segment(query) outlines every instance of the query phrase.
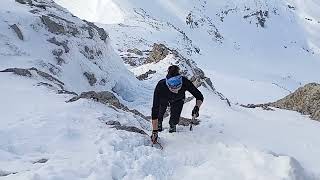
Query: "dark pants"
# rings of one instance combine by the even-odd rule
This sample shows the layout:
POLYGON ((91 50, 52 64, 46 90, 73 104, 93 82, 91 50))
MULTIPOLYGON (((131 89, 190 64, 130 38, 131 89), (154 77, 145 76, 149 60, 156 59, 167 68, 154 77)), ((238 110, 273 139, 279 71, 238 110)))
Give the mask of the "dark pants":
MULTIPOLYGON (((172 103, 170 103, 170 117, 169 124, 172 125, 177 125, 179 122, 180 116, 183 108, 184 102, 184 100, 179 100, 172 103)), ((159 123, 162 123, 164 116, 165 113, 168 105, 166 104, 162 105, 161 104, 159 108, 159 112, 158 119, 159 123)))

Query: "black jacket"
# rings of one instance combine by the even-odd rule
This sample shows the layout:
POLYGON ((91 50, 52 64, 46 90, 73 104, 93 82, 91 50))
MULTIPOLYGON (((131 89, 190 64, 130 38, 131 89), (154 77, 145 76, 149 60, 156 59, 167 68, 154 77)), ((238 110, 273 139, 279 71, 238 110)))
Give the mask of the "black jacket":
POLYGON ((201 92, 194 86, 192 82, 185 77, 182 77, 182 86, 178 93, 174 93, 170 91, 166 84, 166 79, 163 79, 159 81, 155 89, 154 94, 153 100, 152 115, 152 119, 157 119, 158 117, 159 110, 159 106, 167 106, 169 102, 170 103, 174 103, 176 101, 185 99, 185 91, 189 91, 197 100, 199 100, 203 101, 203 96, 201 92))

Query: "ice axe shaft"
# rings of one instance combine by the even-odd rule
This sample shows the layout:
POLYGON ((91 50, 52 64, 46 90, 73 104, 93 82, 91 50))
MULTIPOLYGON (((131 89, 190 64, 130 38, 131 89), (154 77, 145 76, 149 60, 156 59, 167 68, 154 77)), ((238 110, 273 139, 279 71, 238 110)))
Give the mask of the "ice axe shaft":
POLYGON ((193 124, 195 121, 196 117, 194 116, 192 116, 192 119, 190 123, 190 131, 194 130, 193 129, 193 124))

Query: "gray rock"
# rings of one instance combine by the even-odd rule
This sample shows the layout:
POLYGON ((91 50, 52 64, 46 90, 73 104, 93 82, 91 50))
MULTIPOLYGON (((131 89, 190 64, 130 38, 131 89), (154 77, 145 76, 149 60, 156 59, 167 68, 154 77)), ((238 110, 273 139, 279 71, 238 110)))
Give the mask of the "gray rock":
POLYGON ((86 72, 83 73, 83 74, 87 79, 90 85, 93 86, 94 86, 97 81, 97 79, 96 79, 94 74, 86 72))
POLYGON ((296 111, 301 113, 305 115, 310 115, 311 118, 315 120, 320 121, 320 84, 314 83, 310 83, 298 89, 284 98, 272 103, 268 103, 268 105, 278 108, 296 111))
POLYGON ((14 0, 17 2, 21 4, 27 4, 32 5, 32 1, 30 0, 14 0))
POLYGON ((30 73, 29 69, 17 68, 10 68, 0 71, 1 72, 11 72, 17 75, 23 76, 30 77, 32 76, 31 71, 30 73))
POLYGON ((118 130, 122 130, 130 132, 140 133, 141 134, 146 135, 148 134, 144 131, 136 127, 132 126, 125 126, 122 125, 118 126, 114 126, 112 127, 118 130))
POLYGON ((32 163, 34 164, 41 163, 45 163, 49 160, 45 158, 43 158, 38 160, 34 162, 32 163))
POLYGON ((78 96, 78 94, 74 92, 69 91, 62 89, 63 90, 58 90, 58 94, 68 94, 78 96))
POLYGON ((107 38, 108 39, 109 36, 108 35, 104 29, 99 27, 94 24, 95 23, 89 22, 84 20, 85 23, 86 21, 86 24, 90 27, 88 30, 89 31, 89 35, 90 35, 92 39, 94 35, 92 29, 89 29, 91 28, 95 29, 98 33, 100 37, 100 39, 104 41, 105 43, 107 38))
POLYGON ((73 102, 78 100, 82 98, 87 99, 91 99, 106 105, 110 105, 114 107, 122 110, 128 112, 130 112, 148 121, 148 118, 146 117, 141 113, 137 110, 133 109, 134 110, 129 109, 127 106, 123 105, 113 93, 106 91, 98 92, 92 91, 88 91, 90 92, 84 92, 82 93, 78 96, 74 97, 67 101, 68 102, 73 102))
POLYGON ((61 56, 63 55, 63 50, 61 49, 54 49, 52 52, 52 53, 55 57, 56 61, 57 59, 57 64, 60 65, 61 65, 66 62, 65 61, 61 56))
POLYGON ((18 24, 12 24, 14 25, 10 25, 10 26, 14 31, 17 35, 20 40, 24 40, 23 34, 22 33, 20 29, 17 25, 18 24))
POLYGON ((28 70, 32 70, 36 71, 37 74, 42 77, 59 85, 62 86, 64 85, 64 83, 51 75, 45 72, 41 71, 36 68, 33 67, 28 70))
POLYGON ((149 76, 149 75, 157 73, 155 72, 157 71, 150 70, 145 73, 138 76, 137 75, 137 79, 142 80, 146 80, 149 76))
POLYGON ((258 108, 259 107, 263 109, 264 110, 270 111, 274 111, 274 109, 270 108, 268 104, 246 104, 248 105, 241 104, 240 106, 247 108, 258 108))
MULTIPOLYGON (((32 75, 31 71, 35 71, 39 76, 52 82, 59 86, 62 90, 63 89, 64 83, 51 75, 45 72, 41 71, 36 68, 33 67, 28 69, 20 68, 10 68, 0 71, 1 72, 11 72, 17 75, 29 77, 32 77, 32 75)), ((37 85, 48 85, 48 87, 51 86, 51 85, 47 83, 43 84, 43 82, 41 82, 37 85)))
POLYGON ((124 105, 120 103, 120 102, 117 98, 113 93, 106 91, 98 92, 92 91, 88 91, 90 92, 84 92, 80 94, 80 95, 73 98, 66 102, 73 102, 78 100, 82 98, 88 99, 92 99, 103 104, 107 105, 111 105, 119 109, 126 109, 124 105))
POLYGON ((46 26, 49 32, 56 34, 66 34, 66 31, 63 25, 61 25, 52 20, 51 20, 49 16, 42 15, 41 18, 42 23, 46 26))
POLYGON ((132 49, 128 49, 127 52, 136 54, 137 55, 142 56, 143 54, 144 53, 140 50, 136 48, 132 49))
POLYGON ((17 172, 12 172, 1 170, 0 171, 0 177, 8 176, 9 175, 13 174, 17 174, 17 172))
POLYGON ((148 64, 149 63, 155 62, 156 63, 162 60, 169 54, 169 50, 164 44, 160 44, 154 43, 153 48, 147 60, 148 64))
POLYGON ((106 124, 109 125, 121 126, 120 122, 116 121, 107 121, 106 124))
POLYGON ((54 44, 58 46, 62 46, 64 49, 65 53, 68 53, 70 50, 68 46, 68 41, 65 41, 61 42, 57 41, 55 37, 48 39, 47 41, 54 44))

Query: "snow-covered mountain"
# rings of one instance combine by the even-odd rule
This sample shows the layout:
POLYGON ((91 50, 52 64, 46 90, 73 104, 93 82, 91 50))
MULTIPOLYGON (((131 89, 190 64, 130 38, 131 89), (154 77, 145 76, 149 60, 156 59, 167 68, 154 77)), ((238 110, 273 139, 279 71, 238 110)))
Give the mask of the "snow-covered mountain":
MULTIPOLYGON (((0 179, 42 180, 47 179, 194 179, 289 179, 320 179, 319 162, 320 144, 318 140, 320 124, 296 112, 274 109, 266 111, 261 108, 249 109, 238 105, 248 103, 264 103, 281 98, 308 82, 319 82, 320 47, 318 31, 320 27, 319 3, 314 1, 283 0, 279 1, 255 0, 238 1, 172 0, 91 0, 55 0, 59 5, 49 0, 6 0, 0 3, 0 83, 0 98, 3 102, 0 106, 0 179), (154 85, 166 75, 166 69, 172 63, 180 66, 184 75, 191 79, 205 95, 205 101, 200 112, 200 123, 191 133, 187 127, 178 126, 178 134, 169 134, 166 129, 160 136, 164 151, 150 146, 150 113, 154 85)), ((195 102, 189 97, 182 112, 183 117, 188 119, 195 102)), ((168 127, 166 118, 164 126, 168 127)))
POLYGON ((150 1, 146 0, 92 1, 88 4, 85 0, 75 1, 56 0, 81 18, 94 21, 107 29, 111 36, 113 47, 125 57, 128 49, 138 48, 142 51, 150 50, 153 43, 162 43, 173 49, 177 50, 187 58, 194 60, 213 80, 217 89, 223 91, 225 95, 235 102, 244 103, 264 102, 278 99, 308 82, 319 82, 319 63, 320 45, 319 41, 320 15, 318 10, 320 5, 315 1, 275 1, 257 0, 235 1, 208 1, 202 0, 182 1, 162 0, 150 1), (109 21, 109 17, 113 17, 113 21, 109 21))

